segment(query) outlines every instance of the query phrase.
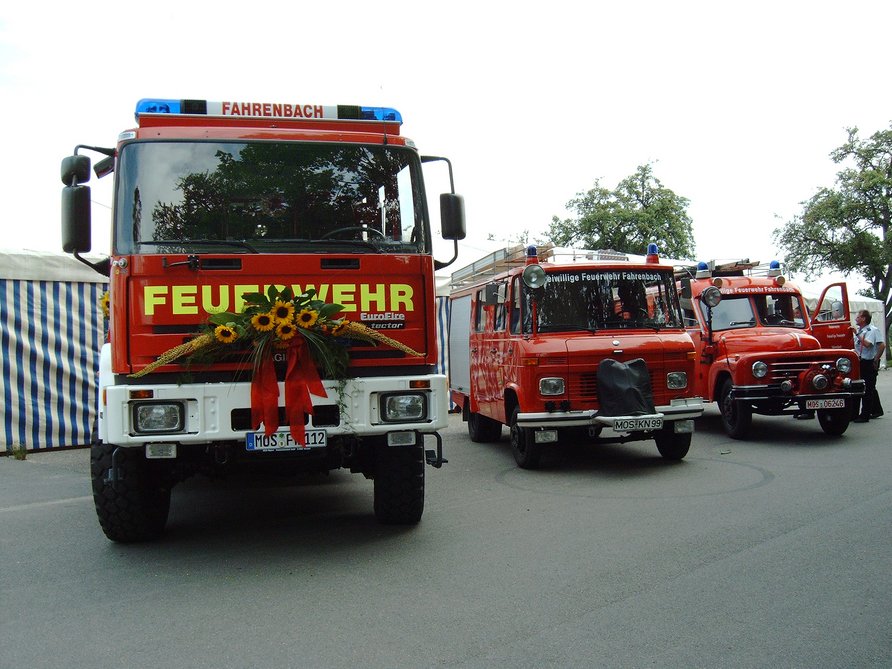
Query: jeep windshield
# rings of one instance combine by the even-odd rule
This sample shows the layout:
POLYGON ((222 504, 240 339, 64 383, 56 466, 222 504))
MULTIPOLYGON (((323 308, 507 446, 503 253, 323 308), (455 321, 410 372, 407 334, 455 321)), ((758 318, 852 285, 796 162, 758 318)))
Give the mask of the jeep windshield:
MULTIPOLYGON (((781 294, 737 295, 723 295, 721 302, 712 309, 712 330, 717 331, 764 326, 804 329, 805 321, 802 314, 806 312, 799 294, 781 294)), ((702 302, 700 306, 705 320, 707 308, 702 302)))
MULTIPOLYGON (((682 328, 681 312, 672 271, 629 269, 625 270, 589 270, 553 271, 548 273, 548 280, 537 303, 538 332, 596 331, 603 329, 630 328, 682 328)), ((524 332, 530 332, 532 320, 528 296, 524 291, 524 332)))
POLYGON ((299 252, 422 253, 430 252, 418 155, 406 147, 325 143, 157 141, 126 143, 121 149, 117 168, 117 202, 114 214, 115 250, 118 254, 151 253, 280 253, 299 252))

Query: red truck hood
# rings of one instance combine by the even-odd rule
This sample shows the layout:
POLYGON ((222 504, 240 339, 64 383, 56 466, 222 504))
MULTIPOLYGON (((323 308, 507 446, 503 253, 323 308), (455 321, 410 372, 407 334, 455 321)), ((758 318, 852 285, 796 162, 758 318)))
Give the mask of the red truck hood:
POLYGON ((785 328, 768 328, 762 327, 716 333, 716 340, 720 345, 722 352, 728 355, 738 354, 740 355, 759 352, 776 352, 816 350, 822 348, 817 339, 812 335, 802 331, 785 328))

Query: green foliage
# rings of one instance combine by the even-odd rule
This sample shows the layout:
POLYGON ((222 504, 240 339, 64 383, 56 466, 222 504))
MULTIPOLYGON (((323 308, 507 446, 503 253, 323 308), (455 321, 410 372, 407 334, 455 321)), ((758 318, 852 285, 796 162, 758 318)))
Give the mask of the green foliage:
POLYGON ((837 174, 836 188, 821 188, 808 200, 802 203, 802 212, 773 233, 774 240, 787 254, 786 263, 791 270, 804 272, 807 278, 828 270, 860 275, 870 284, 869 294, 888 303, 892 273, 892 239, 889 234, 892 221, 892 124, 890 129, 876 132, 868 139, 861 139, 857 128, 847 129, 848 139, 844 144, 830 153, 831 160, 843 167, 837 174))
POLYGON ((593 188, 587 192, 579 194, 567 204, 567 208, 576 211, 576 218, 561 220, 554 216, 549 231, 549 237, 556 245, 582 248, 607 249, 634 254, 644 254, 648 243, 656 242, 662 256, 683 259, 693 259, 695 251, 691 219, 686 212, 690 201, 665 187, 653 174, 652 164, 638 166, 634 174, 622 180, 614 190, 605 189, 597 179, 593 188))

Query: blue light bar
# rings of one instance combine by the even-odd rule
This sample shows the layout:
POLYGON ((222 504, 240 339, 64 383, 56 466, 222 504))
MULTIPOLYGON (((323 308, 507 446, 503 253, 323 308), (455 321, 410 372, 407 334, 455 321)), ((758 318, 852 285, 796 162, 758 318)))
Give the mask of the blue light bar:
POLYGON ((240 118, 301 119, 323 119, 377 121, 402 124, 401 114, 393 108, 349 105, 320 105, 285 103, 235 102, 215 102, 203 100, 179 100, 146 98, 139 101, 136 106, 135 115, 137 122, 142 114, 201 115, 240 118))

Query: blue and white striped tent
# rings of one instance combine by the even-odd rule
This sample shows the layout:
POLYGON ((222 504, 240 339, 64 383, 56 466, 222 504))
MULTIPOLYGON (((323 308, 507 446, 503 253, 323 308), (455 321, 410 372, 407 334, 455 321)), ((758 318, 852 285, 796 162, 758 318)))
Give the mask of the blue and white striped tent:
POLYGON ((68 255, 26 251, 0 251, 0 343, 2 354, 0 421, 2 425, 2 449, 7 452, 24 446, 27 451, 89 445, 96 408, 97 376, 100 350, 104 337, 104 321, 99 301, 107 287, 107 279, 68 255))

